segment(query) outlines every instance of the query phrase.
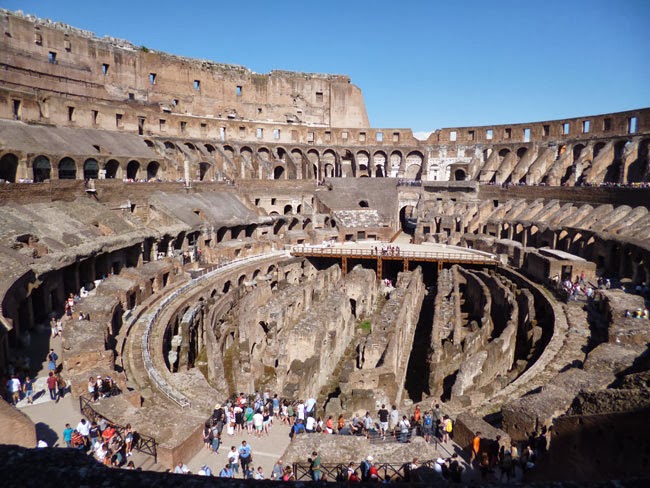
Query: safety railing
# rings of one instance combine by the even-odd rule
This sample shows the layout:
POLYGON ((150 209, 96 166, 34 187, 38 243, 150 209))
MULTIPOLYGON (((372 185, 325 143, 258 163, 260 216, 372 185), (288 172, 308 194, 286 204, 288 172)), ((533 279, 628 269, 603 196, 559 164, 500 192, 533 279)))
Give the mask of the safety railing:
MULTIPOLYGON (((126 427, 114 422, 97 412, 92 406, 92 400, 89 398, 82 395, 79 398, 79 404, 80 410, 84 417, 93 422, 99 422, 99 418, 104 418, 109 424, 113 426, 118 434, 124 439, 126 427)), ((157 443, 154 437, 148 436, 137 432, 133 432, 133 449, 134 449, 146 455, 151 455, 154 459, 155 464, 157 461, 157 443)))
MULTIPOLYGON (((379 482, 406 482, 411 480, 411 462, 396 463, 392 463, 380 463, 377 467, 379 482)), ((338 464, 320 464, 321 476, 321 480, 343 482, 348 480, 348 465, 342 463, 338 464)), ((313 480, 313 473, 309 464, 305 463, 292 463, 293 471, 296 481, 304 481, 313 480)), ((435 460, 428 460, 418 465, 431 467, 435 464, 435 460)), ((358 463, 354 468, 359 479, 361 479, 360 467, 358 463)))

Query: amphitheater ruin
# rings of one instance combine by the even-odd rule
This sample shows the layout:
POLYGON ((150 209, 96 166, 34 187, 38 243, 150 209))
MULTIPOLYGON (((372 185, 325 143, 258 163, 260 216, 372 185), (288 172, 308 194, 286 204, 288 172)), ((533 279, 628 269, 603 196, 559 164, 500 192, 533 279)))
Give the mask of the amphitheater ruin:
MULTIPOLYGON (((76 397, 84 394, 89 375, 111 375, 125 393, 102 407, 113 419, 126 421, 158 441, 160 461, 172 465, 202 448, 201 427, 216 403, 240 391, 270 390, 288 397, 315 397, 324 415, 374 410, 382 403, 401 405, 439 401, 467 435, 496 426, 512 440, 522 440, 553 426, 546 478, 606 479, 650 474, 648 418, 650 322, 625 313, 647 308, 650 262, 650 108, 532 123, 439 129, 422 141, 405 128, 370 128, 361 90, 346 76, 278 71, 258 75, 245 67, 179 57, 22 14, 0 10, 0 30, 0 241, 0 363, 4 371, 29 343, 30 334, 63 312, 65 298, 83 288, 94 292, 76 305, 90 320, 70 322, 63 335, 63 367, 76 397), (590 299, 567 300, 557 285, 578 279, 596 292, 590 299), (599 278, 611 280, 612 287, 598 287, 599 278)), ((0 416, 20 424, 10 405, 1 401, 0 416)), ((2 428, 2 443, 35 444, 17 438, 2 428)))

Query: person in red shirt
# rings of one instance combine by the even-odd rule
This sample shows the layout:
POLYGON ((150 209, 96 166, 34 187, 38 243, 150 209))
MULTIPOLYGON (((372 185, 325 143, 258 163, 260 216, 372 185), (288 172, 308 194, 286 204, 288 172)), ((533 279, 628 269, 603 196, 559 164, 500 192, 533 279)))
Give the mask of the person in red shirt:
POLYGON ((109 425, 102 433, 102 438, 103 438, 105 442, 109 442, 115 433, 115 428, 111 425, 109 425))
POLYGON ((379 465, 376 461, 370 468, 368 472, 368 475, 369 481, 374 482, 378 482, 379 480, 379 475, 378 471, 379 465))
POLYGON ((53 400, 57 400, 57 395, 56 391, 57 385, 57 379, 52 371, 50 371, 47 379, 46 382, 50 394, 50 398, 53 400))

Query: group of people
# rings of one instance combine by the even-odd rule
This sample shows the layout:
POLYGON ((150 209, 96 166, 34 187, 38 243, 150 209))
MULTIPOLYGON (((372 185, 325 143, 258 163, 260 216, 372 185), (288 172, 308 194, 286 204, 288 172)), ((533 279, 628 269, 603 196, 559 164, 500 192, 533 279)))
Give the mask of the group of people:
POLYGON ((124 467, 128 469, 135 469, 133 461, 126 461, 132 454, 135 437, 135 432, 129 423, 122 430, 104 418, 99 416, 98 422, 90 422, 83 417, 74 429, 67 423, 62 435, 67 447, 81 450, 92 456, 99 462, 107 466, 116 467, 124 467))
POLYGON ((371 250, 374 255, 391 256, 399 256, 401 251, 399 246, 395 246, 389 244, 380 246, 382 247, 374 246, 371 250))
POLYGON ((120 393, 120 390, 110 376, 105 376, 103 379, 101 374, 96 376, 90 376, 87 385, 88 394, 94 402, 98 401, 101 398, 106 398, 120 393))
POLYGON ((534 467, 539 457, 543 456, 547 449, 549 430, 543 429, 541 435, 532 435, 527 441, 519 444, 511 441, 510 445, 503 445, 500 435, 493 439, 483 438, 481 432, 476 432, 472 441, 470 462, 480 474, 482 481, 490 481, 494 479, 509 482, 515 479, 518 469, 522 475, 534 467))

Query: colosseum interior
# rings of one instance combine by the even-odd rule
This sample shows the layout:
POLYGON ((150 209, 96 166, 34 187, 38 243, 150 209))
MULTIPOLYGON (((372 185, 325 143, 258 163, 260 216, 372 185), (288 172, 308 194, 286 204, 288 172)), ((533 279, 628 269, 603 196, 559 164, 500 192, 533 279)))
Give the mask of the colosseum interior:
MULTIPOLYGON (((422 141, 404 128, 370 128, 361 90, 346 76, 278 71, 258 75, 244 67, 190 59, 154 51, 64 25, 2 10, 0 14, 0 181, 0 263, 0 365, 10 365, 53 314, 61 314, 66 297, 84 288, 92 292, 76 305, 90 321, 69 323, 63 335, 63 367, 76 396, 83 395, 88 375, 111 374, 125 393, 100 406, 117 421, 124 417, 159 442, 159 457, 169 465, 201 448, 201 427, 215 403, 238 392, 268 389, 289 397, 315 397, 326 414, 376 410, 377 405, 440 401, 462 431, 498 429, 512 440, 523 440, 552 426, 547 466, 539 466, 540 479, 572 478, 587 480, 649 475, 649 321, 625 315, 647 307, 650 273, 650 108, 533 123, 439 129, 422 141), (567 301, 557 285, 579 279, 595 291, 592 298, 567 301), (159 427, 171 410, 177 423, 159 427)), ((11 408, 4 404, 2 417, 14 419, 11 408)), ((14 443, 4 428, 2 442, 14 443)))

